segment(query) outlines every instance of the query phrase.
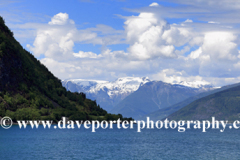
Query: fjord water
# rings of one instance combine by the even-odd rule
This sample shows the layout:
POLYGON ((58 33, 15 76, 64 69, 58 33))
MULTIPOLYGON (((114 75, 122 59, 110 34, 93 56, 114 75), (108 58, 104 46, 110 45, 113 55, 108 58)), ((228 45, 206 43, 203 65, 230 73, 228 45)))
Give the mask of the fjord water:
POLYGON ((99 129, 94 133, 89 130, 83 128, 70 130, 66 129, 62 130, 58 129, 45 129, 41 126, 37 129, 31 129, 29 125, 26 129, 21 129, 17 126, 13 126, 12 128, 7 130, 0 128, 0 159, 40 159, 94 159, 175 159, 240 159, 240 131, 233 129, 227 129, 222 133, 218 130, 209 129, 206 133, 202 133, 201 130, 189 129, 182 133, 180 133, 176 130, 168 129, 144 129, 140 134, 134 129, 117 129, 117 125, 112 129, 99 129))

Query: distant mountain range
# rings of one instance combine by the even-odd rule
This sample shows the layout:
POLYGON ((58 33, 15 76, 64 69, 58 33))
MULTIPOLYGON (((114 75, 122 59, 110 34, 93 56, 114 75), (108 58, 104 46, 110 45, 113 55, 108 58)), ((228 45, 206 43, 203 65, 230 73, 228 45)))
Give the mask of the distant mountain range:
POLYGON ((171 84, 160 81, 152 81, 147 77, 124 77, 112 82, 106 81, 93 80, 75 79, 63 80, 62 83, 64 87, 68 90, 72 92, 82 92, 86 93, 87 98, 95 100, 99 103, 102 108, 112 113, 119 113, 125 116, 129 116, 138 119, 144 115, 157 110, 168 107, 185 99, 205 91, 212 90, 213 86, 207 83, 199 82, 180 82, 179 84, 175 83, 171 84))
POLYGON ((148 77, 141 77, 143 78, 137 77, 126 77, 122 78, 119 78, 115 81, 111 82, 107 81, 91 80, 79 79, 75 79, 63 80, 62 83, 64 87, 68 90, 72 92, 82 92, 86 93, 87 98, 94 100, 95 100, 99 103, 101 107, 109 111, 122 100, 129 95, 135 91, 141 86, 150 81, 148 77))
POLYGON ((227 120, 229 121, 240 120, 240 83, 239 83, 237 84, 236 84, 224 87, 217 92, 201 98, 196 100, 180 109, 180 108, 174 112, 169 116, 168 115, 168 119, 173 120, 211 120, 212 117, 214 117, 218 120, 227 120))
POLYGON ((142 117, 140 118, 142 119, 146 119, 146 117, 150 117, 153 120, 160 120, 165 118, 177 111, 193 102, 197 100, 212 94, 223 91, 227 89, 235 87, 240 85, 239 83, 236 84, 224 86, 220 88, 218 88, 205 92, 203 92, 194 96, 188 98, 184 100, 169 107, 164 108, 145 115, 142 117))
POLYGON ((152 81, 147 83, 140 87, 139 88, 138 90, 134 92, 116 105, 110 112, 116 114, 114 113, 119 113, 125 116, 129 116, 134 118, 135 119, 141 119, 142 116, 154 111, 165 108, 182 101, 190 97, 198 94, 208 89, 205 88, 203 91, 203 88, 193 88, 181 85, 165 83, 161 81, 152 81))

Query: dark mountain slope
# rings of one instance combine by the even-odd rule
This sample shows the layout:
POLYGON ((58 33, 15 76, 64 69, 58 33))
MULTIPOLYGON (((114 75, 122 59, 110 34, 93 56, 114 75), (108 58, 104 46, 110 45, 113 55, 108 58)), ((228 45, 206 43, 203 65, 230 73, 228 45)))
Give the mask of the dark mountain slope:
POLYGON ((23 49, 21 45, 14 39, 13 34, 5 24, 1 16, 0 19, 0 117, 9 116, 14 120, 29 119, 39 119, 60 120, 63 115, 72 119, 80 119, 84 120, 89 119, 116 119, 121 117, 121 115, 113 115, 109 114, 98 105, 97 103, 86 98, 85 94, 81 93, 72 93, 66 90, 62 85, 60 80, 58 79, 43 65, 31 54, 27 51, 23 49))
POLYGON ((238 119, 239 119, 240 113, 240 86, 238 85, 234 87, 215 93, 205 97, 197 100, 193 102, 176 112, 172 114, 168 117, 169 119, 180 120, 210 120, 212 116, 219 120, 227 120, 232 121, 238 119))
POLYGON ((164 118, 186 106, 196 100, 207 96, 211 94, 213 94, 230 88, 235 87, 240 85, 239 83, 231 85, 225 86, 224 86, 220 88, 205 92, 198 94, 180 102, 169 107, 158 110, 154 112, 148 114, 141 118, 142 119, 146 119, 146 117, 150 117, 153 120, 160 120, 164 118))

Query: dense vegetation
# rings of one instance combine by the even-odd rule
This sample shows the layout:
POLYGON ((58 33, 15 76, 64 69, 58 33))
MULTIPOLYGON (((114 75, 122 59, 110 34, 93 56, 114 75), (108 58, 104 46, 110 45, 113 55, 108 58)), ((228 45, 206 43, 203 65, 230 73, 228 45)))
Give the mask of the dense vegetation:
POLYGON ((68 91, 62 86, 61 81, 57 78, 31 54, 27 51, 14 39, 13 34, 5 24, 3 18, 0 16, 0 117, 9 116, 14 120, 35 120, 46 119, 55 121, 59 120, 64 116, 68 117, 73 120, 91 120, 95 119, 102 120, 115 120, 119 118, 123 119, 122 115, 109 114, 104 110, 94 101, 87 99, 85 93, 72 93, 68 91))
POLYGON ((172 114, 168 117, 169 119, 180 120, 211 120, 211 117, 214 117, 219 120, 226 120, 230 121, 239 120, 240 118, 240 85, 236 83, 236 86, 210 95, 197 100, 193 102, 176 112, 172 114))

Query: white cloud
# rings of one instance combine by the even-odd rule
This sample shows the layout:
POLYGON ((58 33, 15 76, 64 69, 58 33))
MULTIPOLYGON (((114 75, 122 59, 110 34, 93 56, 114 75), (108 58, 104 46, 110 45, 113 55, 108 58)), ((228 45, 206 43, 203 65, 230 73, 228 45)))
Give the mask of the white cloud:
POLYGON ((74 21, 70 20, 69 21, 69 17, 67 13, 59 13, 57 14, 53 16, 55 17, 51 18, 51 21, 47 24, 54 25, 64 25, 68 23, 68 22, 72 24, 74 24, 74 21))
POLYGON ((202 54, 202 48, 200 47, 196 50, 191 52, 191 55, 190 53, 189 58, 194 59, 196 59, 200 57, 200 54, 202 54))
POLYGON ((130 43, 130 47, 128 49, 131 58, 137 60, 144 60, 156 58, 160 57, 171 58, 176 58, 176 56, 174 52, 174 47, 171 43, 170 45, 166 44, 166 41, 163 36, 165 32, 169 30, 170 28, 166 21, 162 19, 158 19, 153 13, 140 13, 139 16, 134 16, 127 18, 126 22, 125 23, 125 29, 127 37, 127 42, 130 43))
POLYGON ((208 56, 210 61, 216 61, 220 60, 225 61, 234 61, 238 59, 239 51, 238 53, 237 45, 235 42, 237 37, 232 33, 230 32, 207 32, 204 37, 202 46, 198 47, 200 48, 190 53, 189 58, 195 59, 198 58, 206 60, 204 57, 208 56))
POLYGON ((175 27, 176 26, 171 26, 171 28, 170 29, 165 31, 162 36, 162 37, 166 42, 167 44, 171 44, 177 46, 182 46, 188 42, 189 42, 189 41, 192 37, 192 36, 188 29, 175 27))
POLYGON ((100 55, 98 55, 92 52, 87 52, 79 51, 78 53, 74 53, 72 54, 76 57, 83 58, 97 58, 102 56, 100 55))
POLYGON ((232 33, 228 32, 209 32, 205 34, 204 41, 202 48, 203 53, 210 55, 211 59, 214 60, 236 60, 238 53, 237 44, 233 42, 235 41, 237 37, 232 33))
POLYGON ((190 19, 188 19, 183 22, 187 23, 191 23, 194 22, 190 19))
POLYGON ((71 56, 72 49, 74 45, 74 38, 77 34, 77 30, 72 26, 49 26, 48 28, 40 29, 37 31, 37 35, 35 40, 33 44, 33 46, 28 45, 29 48, 37 57, 43 54, 47 57, 57 58, 67 57, 71 56))
MULTIPOLYGON (((47 66, 56 76, 62 79, 71 78, 85 78, 111 80, 123 76, 148 76, 153 79, 169 82, 192 81, 204 82, 209 82, 217 86, 238 82, 240 79, 239 67, 240 69, 240 56, 238 48, 240 42, 238 30, 226 28, 229 24, 222 23, 224 21, 212 17, 204 23, 196 23, 195 19, 187 13, 190 9, 185 11, 180 8, 178 13, 184 13, 179 16, 171 12, 173 10, 161 6, 161 11, 159 10, 160 5, 153 3, 145 8, 141 8, 138 16, 125 17, 124 30, 118 30, 106 25, 100 24, 93 28, 89 28, 82 30, 77 29, 73 20, 70 20, 67 13, 60 13, 54 16, 48 24, 42 24, 37 27, 36 37, 33 44, 27 47, 37 56, 43 55, 46 57, 40 61, 47 66), (75 43, 88 44, 98 44, 102 45, 101 54, 96 54, 90 49, 87 51, 73 51, 75 43), (169 14, 170 18, 185 18, 186 21, 175 24, 169 24, 163 17, 169 14), (109 50, 108 46, 116 44, 124 44, 129 45, 127 49, 117 50, 109 50), (207 23, 212 21, 221 23, 207 23)), ((31 27, 33 28, 38 25, 26 24, 23 28, 31 27)), ((197 11, 201 11, 206 15, 205 11, 197 7, 197 11)), ((187 4, 191 6, 193 3, 189 1, 187 4)), ((191 12, 195 13, 195 10, 191 12)))
POLYGON ((81 69, 81 67, 77 66, 76 66, 72 64, 61 62, 59 62, 50 58, 45 58, 41 60, 41 63, 48 67, 48 69, 54 73, 56 75, 58 75, 58 77, 63 77, 63 76, 67 78, 71 78, 73 73, 75 72, 79 72, 81 69))
MULTIPOLYGON (((74 54, 73 48, 76 42, 105 45, 113 43, 121 43, 121 36, 122 32, 118 32, 112 28, 104 25, 99 25, 95 28, 92 28, 84 30, 78 30, 75 25, 74 21, 70 19, 67 13, 59 13, 52 18, 48 25, 43 25, 37 28, 36 38, 35 39, 33 45, 28 44, 27 47, 33 52, 35 56, 40 57, 38 56, 43 55, 48 58, 52 58, 60 60, 65 60, 74 58, 73 52, 74 54), (101 33, 101 37, 97 35, 101 33), (111 35, 115 33, 118 35, 111 35), (107 35, 110 34, 110 36, 107 35)), ((86 53, 87 54, 91 53, 79 51, 78 55, 75 52, 75 56, 80 57, 86 57, 86 53), (82 54, 85 53, 85 55, 82 54)), ((36 25, 30 25, 24 27, 36 27, 36 25)), ((94 58, 93 54, 89 57, 94 58)))
POLYGON ((159 4, 155 2, 154 2, 148 6, 152 7, 156 7, 160 5, 159 4))
POLYGON ((210 83, 207 81, 202 77, 197 75, 198 76, 191 76, 187 75, 185 71, 177 71, 173 69, 165 69, 158 73, 153 75, 152 77, 153 79, 162 80, 162 81, 174 84, 175 83, 187 82, 191 82, 192 86, 202 85, 210 85, 208 84, 218 85, 215 83, 210 83))

